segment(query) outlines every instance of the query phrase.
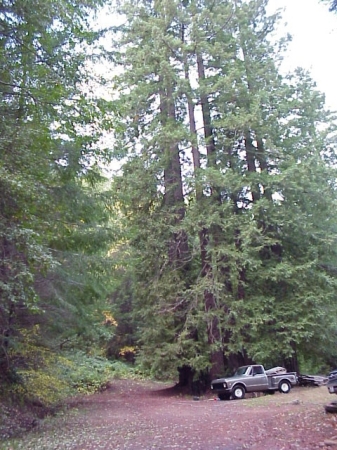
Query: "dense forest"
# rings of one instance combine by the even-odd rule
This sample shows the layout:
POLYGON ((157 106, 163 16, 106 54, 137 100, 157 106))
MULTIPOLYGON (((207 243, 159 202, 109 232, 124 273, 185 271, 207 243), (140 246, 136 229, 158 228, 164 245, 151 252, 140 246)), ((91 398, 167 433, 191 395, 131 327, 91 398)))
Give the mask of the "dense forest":
MULTIPOLYGON (((91 393, 116 373, 126 376, 140 374, 190 385, 196 381, 207 387, 211 378, 252 361, 268 366, 281 365, 293 370, 323 372, 337 363, 337 255, 336 116, 324 108, 324 95, 318 91, 309 73, 300 68, 285 75, 279 68, 291 36, 279 38, 281 13, 267 15, 267 0, 120 0, 117 6, 96 0, 55 0, 2 0, 0 7, 0 370, 0 393, 52 404, 75 390, 91 393), (112 7, 111 26, 104 29, 93 26, 97 13, 112 7)), ((337 9, 334 0, 329 9, 337 9)))

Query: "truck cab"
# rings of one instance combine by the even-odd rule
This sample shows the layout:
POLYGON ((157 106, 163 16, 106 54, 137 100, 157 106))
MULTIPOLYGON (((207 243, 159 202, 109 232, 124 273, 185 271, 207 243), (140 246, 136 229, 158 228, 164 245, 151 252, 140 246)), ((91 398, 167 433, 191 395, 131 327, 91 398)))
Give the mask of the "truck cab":
POLYGON ((234 377, 237 376, 244 377, 245 386, 247 387, 247 392, 265 391, 269 386, 268 382, 268 378, 264 370, 263 366, 259 365, 254 366, 244 366, 239 368, 235 373, 234 377))

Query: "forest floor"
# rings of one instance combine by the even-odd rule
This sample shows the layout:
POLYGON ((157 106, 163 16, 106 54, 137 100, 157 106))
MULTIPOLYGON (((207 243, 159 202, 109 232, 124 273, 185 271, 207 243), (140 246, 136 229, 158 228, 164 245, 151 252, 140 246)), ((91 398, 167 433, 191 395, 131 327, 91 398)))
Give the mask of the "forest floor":
POLYGON ((0 441, 0 449, 49 450, 151 450, 163 450, 168 449, 189 450, 291 450, 337 449, 332 440, 337 436, 337 414, 325 412, 324 406, 334 400, 335 396, 329 394, 326 387, 296 387, 287 395, 278 393, 241 400, 219 401, 210 394, 197 398, 177 392, 173 387, 149 381, 114 380, 106 391, 94 395, 72 399, 69 404, 69 408, 56 416, 40 420, 32 431, 23 433, 20 439, 0 441))

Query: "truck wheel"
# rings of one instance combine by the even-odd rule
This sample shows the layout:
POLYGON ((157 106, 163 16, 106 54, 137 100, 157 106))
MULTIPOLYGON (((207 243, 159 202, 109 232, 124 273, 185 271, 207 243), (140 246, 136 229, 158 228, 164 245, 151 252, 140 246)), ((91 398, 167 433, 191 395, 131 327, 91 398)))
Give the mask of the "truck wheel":
POLYGON ((229 400, 230 398, 230 394, 222 393, 223 394, 218 394, 218 398, 221 400, 229 400))
POLYGON ((291 386, 289 382, 285 380, 282 380, 279 384, 279 392, 286 394, 290 392, 291 388, 291 386))
POLYGON ((245 396, 245 390, 242 386, 239 386, 235 387, 232 393, 234 399, 243 399, 245 396))
POLYGON ((331 404, 325 405, 325 411, 328 413, 337 413, 337 404, 333 403, 329 403, 331 404))

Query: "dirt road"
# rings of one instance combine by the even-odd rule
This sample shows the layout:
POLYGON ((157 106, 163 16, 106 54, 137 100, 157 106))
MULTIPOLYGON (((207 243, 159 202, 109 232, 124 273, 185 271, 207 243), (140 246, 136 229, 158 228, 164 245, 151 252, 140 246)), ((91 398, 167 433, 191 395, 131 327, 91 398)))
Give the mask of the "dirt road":
POLYGON ((273 395, 234 401, 219 401, 210 396, 201 397, 199 401, 189 396, 178 395, 176 391, 152 382, 139 382, 127 380, 114 380, 108 390, 102 393, 76 400, 71 408, 65 415, 42 422, 33 433, 28 434, 21 440, 4 446, 0 445, 0 449, 51 450, 123 450, 177 449, 182 450, 285 450, 298 449, 307 450, 337 448, 323 445, 324 441, 337 435, 337 414, 326 414, 323 406, 336 398, 327 392, 327 387, 305 388, 295 388, 287 395, 277 393, 273 395))

